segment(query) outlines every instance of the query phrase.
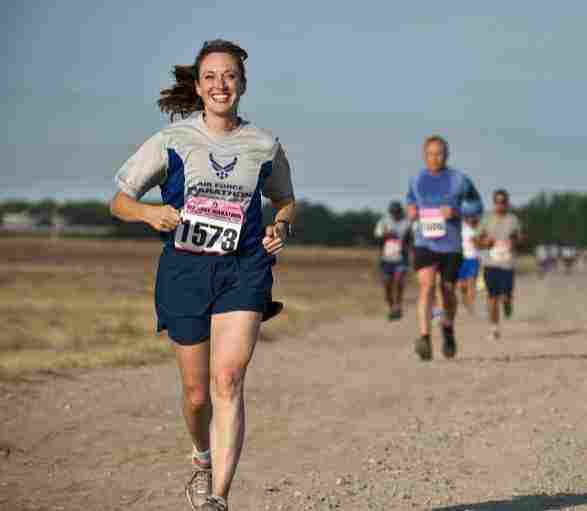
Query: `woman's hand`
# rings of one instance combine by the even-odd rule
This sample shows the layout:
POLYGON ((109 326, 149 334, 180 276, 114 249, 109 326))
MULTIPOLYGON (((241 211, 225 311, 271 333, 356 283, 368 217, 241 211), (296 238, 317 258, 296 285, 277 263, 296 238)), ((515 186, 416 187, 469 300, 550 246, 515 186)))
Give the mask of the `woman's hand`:
POLYGON ((162 206, 150 206, 146 216, 147 223, 152 226, 155 230, 163 232, 169 232, 174 230, 181 222, 180 212, 168 204, 162 206))
POLYGON ((270 255, 274 255, 280 252, 284 247, 287 236, 287 230, 283 223, 278 223, 266 226, 265 231, 265 235, 262 241, 262 243, 265 249, 270 255))
POLYGON ((176 209, 168 205, 151 205, 142 203, 123 192, 119 190, 110 203, 110 211, 113 216, 123 221, 130 222, 143 222, 148 224, 158 231, 166 232, 173 231, 181 221, 180 214, 176 209))

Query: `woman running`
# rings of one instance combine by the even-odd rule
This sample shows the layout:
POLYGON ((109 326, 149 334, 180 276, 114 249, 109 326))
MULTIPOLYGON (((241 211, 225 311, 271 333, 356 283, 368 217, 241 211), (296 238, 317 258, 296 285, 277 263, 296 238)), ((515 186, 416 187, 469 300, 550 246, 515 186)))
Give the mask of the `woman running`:
POLYGON ((146 141, 118 172, 115 179, 119 189, 111 204, 112 215, 128 222, 145 222, 160 232, 165 244, 160 258, 155 291, 158 331, 167 330, 174 347, 183 389, 183 416, 193 444, 192 461, 194 472, 185 490, 192 507, 207 511, 226 511, 229 492, 243 445, 245 426, 244 377, 255 346, 263 313, 267 313, 273 280, 272 272, 275 256, 283 247, 294 219, 295 207, 289 164, 282 147, 276 138, 239 117, 238 106, 247 84, 245 68, 246 50, 223 39, 204 43, 192 66, 174 66, 175 84, 162 92, 158 104, 162 112, 170 115, 171 123, 146 141), (275 212, 274 224, 263 228, 261 194, 271 199, 275 212), (141 204, 140 199, 153 186, 159 186, 164 205, 141 204))

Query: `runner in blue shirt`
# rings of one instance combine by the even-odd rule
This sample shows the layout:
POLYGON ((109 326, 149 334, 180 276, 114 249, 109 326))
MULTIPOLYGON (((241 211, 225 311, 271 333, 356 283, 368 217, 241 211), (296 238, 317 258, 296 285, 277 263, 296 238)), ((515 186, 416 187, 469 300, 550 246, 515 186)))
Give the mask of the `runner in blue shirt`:
POLYGON ((431 309, 436 274, 440 273, 445 312, 442 326, 443 342, 443 354, 448 358, 454 357, 457 349, 454 333, 454 319, 456 311, 455 285, 462 259, 461 214, 461 205, 464 200, 481 201, 480 196, 468 176, 458 170, 448 167, 449 145, 442 137, 433 136, 426 139, 423 150, 426 167, 410 180, 407 198, 409 219, 417 223, 414 244, 414 266, 418 276, 419 290, 418 311, 420 335, 416 342, 416 352, 422 360, 430 360, 432 356, 432 347, 430 335, 431 309))

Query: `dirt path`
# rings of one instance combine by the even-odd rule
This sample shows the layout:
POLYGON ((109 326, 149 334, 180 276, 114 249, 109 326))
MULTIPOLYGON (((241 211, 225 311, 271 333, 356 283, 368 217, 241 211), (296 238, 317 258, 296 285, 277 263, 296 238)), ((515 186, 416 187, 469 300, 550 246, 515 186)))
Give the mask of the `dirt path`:
MULTIPOLYGON (((458 329, 461 348, 457 361, 418 362, 412 352, 415 322, 413 309, 401 323, 391 324, 379 319, 351 319, 320 327, 305 337, 260 344, 248 377, 248 438, 232 496, 232 511, 339 509, 356 511, 425 509, 456 511, 587 509, 587 320, 585 310, 587 275, 572 277, 554 276, 542 282, 530 278, 520 282, 516 314, 499 342, 485 341, 486 324, 461 316, 458 329)), ((106 370, 42 377, 38 383, 0 386, 0 510, 187 510, 181 490, 188 473, 188 444, 178 412, 178 379, 173 365, 135 369, 106 370)))

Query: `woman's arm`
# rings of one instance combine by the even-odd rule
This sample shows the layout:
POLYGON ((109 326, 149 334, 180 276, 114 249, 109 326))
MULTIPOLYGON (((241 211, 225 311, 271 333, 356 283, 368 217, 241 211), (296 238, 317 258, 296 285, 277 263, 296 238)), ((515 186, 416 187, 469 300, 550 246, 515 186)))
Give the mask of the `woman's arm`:
POLYGON ((181 221, 179 213, 176 209, 168 205, 152 205, 141 203, 122 191, 118 191, 110 203, 110 211, 113 216, 125 222, 142 222, 146 223, 158 231, 168 232, 174 230, 181 221))
POLYGON ((266 251, 271 254, 275 254, 283 249, 285 241, 288 236, 288 225, 293 225, 295 218, 295 200, 292 196, 279 200, 272 201, 272 205, 276 212, 273 224, 267 226, 263 240, 263 245, 266 251))

